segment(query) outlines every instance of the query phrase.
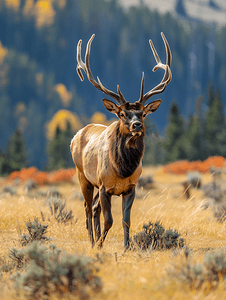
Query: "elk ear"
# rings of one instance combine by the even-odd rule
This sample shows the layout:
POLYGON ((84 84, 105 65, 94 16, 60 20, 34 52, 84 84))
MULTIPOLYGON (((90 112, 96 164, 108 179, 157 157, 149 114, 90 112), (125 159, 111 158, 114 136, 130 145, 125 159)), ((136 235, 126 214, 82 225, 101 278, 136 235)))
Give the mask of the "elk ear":
POLYGON ((103 102, 105 107, 109 112, 117 114, 119 113, 120 109, 118 105, 111 101, 106 99, 103 99, 103 102))
POLYGON ((159 100, 154 101, 148 104, 144 107, 144 111, 147 115, 156 111, 158 108, 161 102, 160 98, 159 100))

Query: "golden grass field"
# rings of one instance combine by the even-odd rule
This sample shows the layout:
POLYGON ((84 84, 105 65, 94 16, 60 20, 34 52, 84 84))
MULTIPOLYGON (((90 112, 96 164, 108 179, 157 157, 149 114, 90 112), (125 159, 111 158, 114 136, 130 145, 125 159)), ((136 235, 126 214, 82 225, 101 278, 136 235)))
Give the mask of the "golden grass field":
MULTIPOLYGON (((222 281, 216 290, 210 291, 206 289, 196 290, 174 278, 171 278, 168 271, 171 265, 180 264, 184 255, 182 250, 176 250, 144 252, 135 252, 129 251, 124 254, 123 241, 121 197, 114 197, 112 203, 113 226, 108 234, 102 250, 92 249, 85 227, 85 214, 83 202, 73 195, 80 190, 77 180, 72 184, 63 184, 55 187, 67 201, 67 208, 72 209, 75 217, 73 222, 69 224, 58 224, 54 219, 50 219, 47 235, 53 237, 53 242, 59 248, 73 254, 77 253, 93 257, 97 254, 104 256, 103 263, 98 263, 100 277, 103 283, 103 289, 99 294, 91 295, 91 299, 104 299, 108 300, 115 299, 148 299, 152 300, 177 299, 226 299, 226 284, 222 281)), ((193 250, 193 262, 202 262, 206 251, 217 250, 226 246, 226 222, 222 223, 216 222, 210 209, 204 210, 202 206, 205 200, 202 190, 192 189, 190 199, 184 199, 182 183, 185 179, 186 175, 178 175, 164 174, 162 167, 147 167, 143 169, 143 175, 151 174, 155 182, 155 188, 148 191, 141 191, 143 198, 136 198, 132 208, 131 221, 131 236, 142 230, 143 223, 150 221, 160 220, 165 228, 177 229, 185 240, 187 245, 193 250)), ((19 233, 26 233, 25 221, 37 216, 41 222, 40 208, 45 214, 48 210, 46 197, 37 197, 35 190, 28 196, 20 185, 17 189, 16 194, 12 196, 8 194, 0 194, 0 261, 7 259, 9 249, 15 247, 20 250, 19 233)), ((8 273, 4 273, 0 279, 0 299, 27 299, 23 294, 17 295, 12 282, 8 273)), ((201 176, 204 184, 212 181, 211 174, 206 174, 201 176)), ((50 299, 76 299, 72 296, 66 294, 58 297, 54 296, 50 299)), ((41 186, 38 191, 48 191, 49 186, 41 186)), ((0 179, 0 191, 5 183, 5 179, 0 179)))

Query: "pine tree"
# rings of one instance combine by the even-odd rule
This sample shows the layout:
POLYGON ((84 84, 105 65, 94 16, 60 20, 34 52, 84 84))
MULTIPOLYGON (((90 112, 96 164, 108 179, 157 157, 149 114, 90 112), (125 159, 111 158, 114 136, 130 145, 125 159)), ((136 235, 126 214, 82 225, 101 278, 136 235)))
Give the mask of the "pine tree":
POLYGON ((177 0, 176 7, 175 6, 176 12, 180 15, 185 16, 187 15, 185 5, 183 0, 177 0))
POLYGON ((170 108, 169 117, 169 121, 168 125, 166 129, 166 137, 164 143, 163 141, 164 157, 165 162, 173 161, 187 158, 186 149, 185 132, 184 125, 184 121, 181 115, 180 114, 178 106, 176 102, 173 102, 170 108))
POLYGON ((12 171, 8 162, 5 155, 4 154, 0 148, 0 176, 8 175, 11 171, 12 171))
POLYGON ((12 171, 21 169, 27 167, 27 154, 25 144, 25 142, 19 130, 16 130, 14 134, 11 137, 7 145, 6 152, 6 158, 9 165, 12 171))
POLYGON ((220 90, 218 88, 215 94, 212 85, 209 90, 209 105, 208 110, 206 114, 205 124, 206 130, 206 138, 209 155, 213 156, 214 155, 221 155, 220 151, 221 135, 222 131, 225 127, 225 122, 223 110, 223 106, 221 96, 220 90))
POLYGON ((213 105, 215 97, 215 94, 214 87, 212 82, 211 81, 208 87, 208 106, 211 107, 213 105))
POLYGON ((72 161, 70 151, 70 147, 69 149, 71 139, 73 136, 70 123, 68 121, 66 130, 64 131, 57 127, 55 135, 53 139, 48 143, 47 148, 47 152, 48 160, 47 169, 49 170, 53 170, 61 168, 68 168, 73 166, 73 162, 72 161))
POLYGON ((198 115, 194 115, 196 116, 191 116, 190 119, 188 127, 187 138, 187 157, 190 161, 199 160, 204 160, 208 157, 208 153, 206 145, 205 136, 203 130, 203 124, 201 117, 198 115))
POLYGON ((155 126, 150 120, 151 119, 147 118, 145 120, 145 150, 143 160, 144 165, 150 165, 148 164, 154 165, 161 164, 163 159, 162 148, 161 150, 162 145, 162 141, 155 126))

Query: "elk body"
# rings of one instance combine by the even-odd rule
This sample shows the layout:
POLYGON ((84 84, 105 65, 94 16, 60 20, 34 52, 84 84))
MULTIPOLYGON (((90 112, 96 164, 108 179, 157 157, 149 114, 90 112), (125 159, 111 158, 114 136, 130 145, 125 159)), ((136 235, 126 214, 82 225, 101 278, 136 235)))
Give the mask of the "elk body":
POLYGON ((78 176, 85 202, 86 220, 86 226, 92 245, 96 243, 101 247, 113 222, 111 211, 111 197, 114 195, 122 195, 122 206, 123 218, 122 223, 124 231, 124 246, 126 250, 129 245, 130 211, 135 197, 135 188, 142 170, 142 159, 144 152, 144 137, 145 133, 144 120, 147 115, 157 110, 162 100, 157 100, 145 105, 145 102, 151 97, 164 91, 172 76, 170 68, 171 58, 171 52, 167 41, 163 33, 161 33, 166 49, 166 65, 161 62, 151 40, 149 42, 157 63, 153 70, 154 71, 160 68, 165 70, 162 81, 154 88, 144 95, 144 72, 142 77, 140 99, 134 103, 127 102, 123 96, 117 85, 117 93, 109 90, 103 86, 99 78, 95 81, 89 66, 89 59, 91 43, 94 37, 93 34, 88 42, 85 57, 85 63, 81 58, 81 39, 78 43, 77 50, 77 73, 83 81, 82 68, 90 82, 98 89, 118 102, 118 104, 106 99, 102 99, 107 110, 117 115, 119 120, 108 126, 92 124, 88 125, 79 131, 73 138, 71 142, 71 152, 73 160, 77 168, 78 176), (104 228, 102 234, 100 226, 100 214, 102 210, 104 221, 104 228), (98 190, 97 194, 93 198, 94 188, 95 186, 98 190), (93 235, 93 221, 94 219, 95 243, 93 235))

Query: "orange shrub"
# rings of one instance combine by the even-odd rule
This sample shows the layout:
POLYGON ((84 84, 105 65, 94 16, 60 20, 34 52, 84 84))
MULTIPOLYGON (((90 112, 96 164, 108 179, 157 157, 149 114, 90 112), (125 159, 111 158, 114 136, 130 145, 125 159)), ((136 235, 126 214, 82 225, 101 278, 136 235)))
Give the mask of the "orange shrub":
POLYGON ((37 184, 41 185, 50 183, 54 184, 55 183, 66 182, 71 181, 72 177, 74 176, 76 172, 76 168, 66 169, 62 169, 48 173, 48 172, 39 171, 36 167, 31 167, 29 168, 24 168, 19 171, 15 171, 11 173, 8 177, 9 182, 14 180, 14 179, 18 178, 20 179, 22 183, 29 179, 33 179, 37 184))
POLYGON ((206 173, 208 172, 210 167, 212 166, 217 168, 221 168, 225 167, 225 161, 224 157, 218 156, 213 156, 215 157, 210 157, 206 160, 202 162, 203 161, 194 161, 190 162, 186 160, 173 162, 168 164, 163 167, 163 171, 166 173, 179 174, 186 174, 186 172, 191 171, 197 171, 201 173, 206 173))
POLYGON ((40 185, 46 184, 50 181, 48 180, 49 178, 49 174, 46 172, 41 171, 37 171, 32 177, 32 178, 36 183, 40 185))
POLYGON ((26 181, 28 179, 33 178, 34 174, 39 170, 35 167, 31 167, 29 168, 24 168, 20 170, 20 178, 22 181, 26 181))
POLYGON ((72 177, 74 176, 76 172, 74 171, 77 169, 73 168, 71 169, 60 169, 56 171, 51 172, 49 175, 49 183, 53 183, 66 182, 71 181, 72 177))
POLYGON ((10 173, 8 178, 10 179, 8 180, 13 180, 17 178, 20 178, 20 171, 14 171, 10 173))
POLYGON ((210 157, 205 161, 208 163, 209 167, 214 166, 212 167, 220 168, 225 166, 225 161, 224 157, 218 156, 212 156, 214 157, 210 157))

